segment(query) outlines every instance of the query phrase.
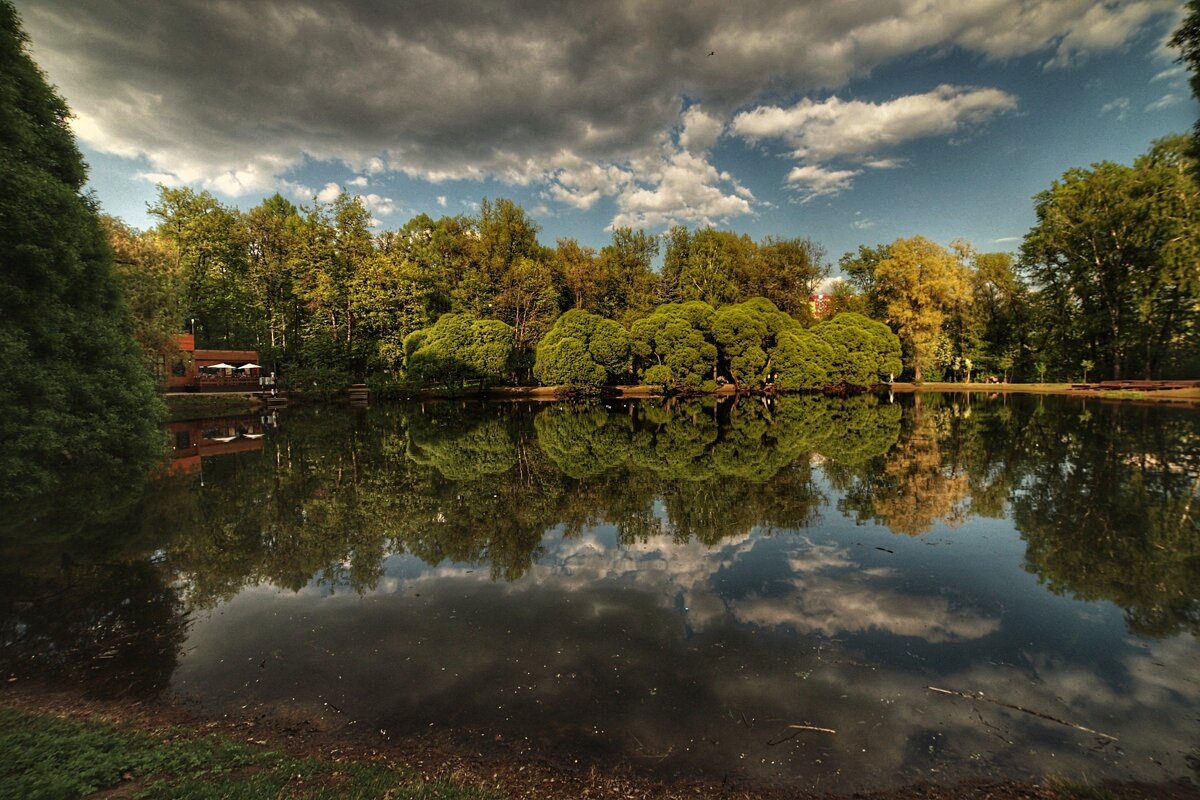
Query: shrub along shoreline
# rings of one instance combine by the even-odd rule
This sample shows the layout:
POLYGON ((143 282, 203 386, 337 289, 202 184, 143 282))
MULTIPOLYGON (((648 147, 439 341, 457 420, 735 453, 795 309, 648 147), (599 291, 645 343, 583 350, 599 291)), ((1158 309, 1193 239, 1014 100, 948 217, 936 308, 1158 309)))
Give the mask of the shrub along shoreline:
MULTIPOLYGON (((760 297, 716 308, 702 301, 663 304, 627 328, 614 320, 579 309, 564 313, 537 345, 531 372, 542 387, 556 387, 560 393, 596 394, 635 382, 667 394, 707 394, 721 392, 764 392, 865 389, 890 379, 902 370, 900 341, 887 325, 848 311, 807 328, 765 298, 760 297)), ((438 385, 457 393, 473 382, 483 391, 513 375, 517 353, 514 329, 505 323, 461 313, 442 315, 433 326, 410 333, 403 342, 403 369, 390 377, 397 395, 438 385)), ((388 394, 388 381, 377 382, 376 390, 388 394)))

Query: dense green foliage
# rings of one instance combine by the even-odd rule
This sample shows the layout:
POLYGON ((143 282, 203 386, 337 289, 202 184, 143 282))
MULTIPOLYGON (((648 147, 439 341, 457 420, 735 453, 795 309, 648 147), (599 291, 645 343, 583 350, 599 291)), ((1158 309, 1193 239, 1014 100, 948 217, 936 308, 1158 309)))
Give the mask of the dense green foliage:
POLYGON ((405 365, 410 375, 419 380, 460 389, 468 380, 477 380, 482 384, 499 379, 508 374, 508 366, 512 357, 514 341, 514 330, 502 321, 477 319, 468 314, 445 314, 431 327, 413 332, 403 341, 405 365))
POLYGON ((562 386, 579 390, 590 390, 612 382, 629 372, 630 356, 630 337, 624 327, 614 321, 574 308, 559 318, 546 336, 538 345, 534 373, 539 382, 545 385, 562 386))
POLYGON ((913 377, 968 380, 984 375, 1030 380, 1193 378, 1200 372, 1200 187, 1197 183, 1197 162, 1188 138, 1174 135, 1157 142, 1131 165, 1103 162, 1086 169, 1071 169, 1035 198, 1036 224, 1024 238, 1018 262, 1006 253, 977 253, 967 242, 954 242, 948 250, 919 236, 846 254, 839 263, 853 293, 843 292, 831 306, 858 310, 887 321, 900 336, 913 377))
POLYGON ((1184 136, 1161 140, 1131 166, 1103 162, 1087 170, 1072 169, 1036 198, 1037 224, 1022 243, 1022 263, 1034 281, 1043 310, 1042 345, 1044 356, 1057 370, 1086 358, 1111 378, 1196 374, 1200 366, 1200 195, 1194 178, 1195 168, 1184 136))
POLYGON ((0 799, 11 800, 63 800, 109 793, 147 798, 309 798, 369 798, 390 797, 399 800, 448 800, 492 798, 498 796, 478 789, 467 789, 446 781, 425 782, 380 764, 297 757, 240 742, 218 733, 199 736, 185 729, 142 730, 105 721, 60 718, 50 715, 0 708, 0 752, 5 753, 5 764, 0 769, 0 799))
POLYGON ((0 506, 6 510, 0 533, 46 514, 63 514, 63 526, 79 524, 73 509, 119 505, 123 500, 110 484, 136 485, 162 452, 156 423, 165 410, 155 395, 151 374, 134 339, 134 328, 113 267, 113 256, 93 200, 82 192, 87 172, 67 124, 69 110, 29 57, 26 40, 11 3, 0 1, 0 221, 0 362, 6 369, 0 388, 0 506))
POLYGON ((634 322, 647 317, 664 301, 703 298, 724 304, 764 297, 802 322, 811 322, 808 294, 828 270, 819 247, 809 240, 768 237, 760 244, 724 231, 672 229, 662 271, 653 269, 661 241, 644 231, 619 227, 599 253, 566 238, 550 249, 538 242, 539 225, 518 205, 507 199, 483 200, 478 215, 434 218, 419 214, 396 231, 372 232, 373 221, 361 201, 344 193, 332 201, 297 207, 278 194, 244 213, 224 205, 207 192, 163 187, 149 212, 160 222, 155 230, 137 235, 113 220, 110 235, 132 271, 148 273, 127 278, 148 351, 161 349, 157 334, 164 325, 191 325, 200 347, 254 347, 279 373, 286 386, 336 388, 362 378, 415 385, 431 382, 456 383, 468 379, 418 358, 416 373, 409 368, 409 337, 453 313, 502 322, 512 330, 512 352, 503 373, 488 373, 489 380, 524 383, 534 380, 580 390, 634 376, 622 343, 634 322), (571 311, 577 312, 558 328, 555 322, 571 311))
POLYGON ((691 301, 683 304, 666 304, 658 307, 654 313, 635 322, 631 329, 631 343, 639 378, 644 383, 669 389, 710 390, 715 388, 717 347, 708 339, 715 311, 703 301, 691 301))
POLYGON ((854 386, 865 386, 890 379, 901 370, 899 338, 885 325, 853 312, 844 312, 812 328, 812 334, 830 348, 833 357, 827 362, 827 379, 831 383, 854 386))

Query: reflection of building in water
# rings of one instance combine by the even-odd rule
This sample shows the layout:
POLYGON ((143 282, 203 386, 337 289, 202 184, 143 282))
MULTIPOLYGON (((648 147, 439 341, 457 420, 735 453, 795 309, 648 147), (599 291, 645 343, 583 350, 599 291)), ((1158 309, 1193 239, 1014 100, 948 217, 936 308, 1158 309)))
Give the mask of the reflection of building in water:
POLYGON ((160 376, 165 382, 167 390, 176 392, 255 391, 260 388, 261 366, 258 361, 258 351, 242 350, 204 350, 195 348, 195 337, 190 334, 181 334, 176 337, 176 344, 179 350, 168 366, 165 360, 159 364, 160 376))
POLYGON ((262 450, 264 419, 256 414, 242 416, 215 418, 167 423, 172 449, 172 462, 168 474, 190 473, 200 470, 201 458, 232 453, 262 450))

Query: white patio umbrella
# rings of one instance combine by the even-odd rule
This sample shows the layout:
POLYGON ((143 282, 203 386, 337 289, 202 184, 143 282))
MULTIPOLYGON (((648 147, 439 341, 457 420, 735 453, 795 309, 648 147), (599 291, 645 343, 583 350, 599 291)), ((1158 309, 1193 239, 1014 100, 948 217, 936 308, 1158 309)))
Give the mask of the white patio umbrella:
POLYGON ((260 365, 253 363, 248 363, 238 367, 239 370, 260 369, 260 365))
POLYGON ((233 365, 222 362, 217 364, 205 365, 201 365, 201 368, 212 369, 232 369, 236 368, 233 365))

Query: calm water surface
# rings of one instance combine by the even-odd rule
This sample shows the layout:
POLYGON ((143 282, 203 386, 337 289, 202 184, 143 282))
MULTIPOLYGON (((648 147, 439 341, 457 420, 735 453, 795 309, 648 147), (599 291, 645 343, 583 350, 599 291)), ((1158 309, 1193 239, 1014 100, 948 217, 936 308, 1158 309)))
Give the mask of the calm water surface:
POLYGON ((175 696, 215 714, 256 709, 403 736, 431 734, 478 749, 541 753, 586 766, 624 766, 660 776, 850 789, 973 777, 1200 779, 1200 413, 1193 408, 1143 407, 1067 398, 928 395, 922 397, 567 404, 529 405, 439 404, 296 410, 272 419, 249 417, 173 426, 174 465, 99 520, 80 510, 29 537, 6 569, 0 637, 8 667, 84 681, 98 694, 175 696))

